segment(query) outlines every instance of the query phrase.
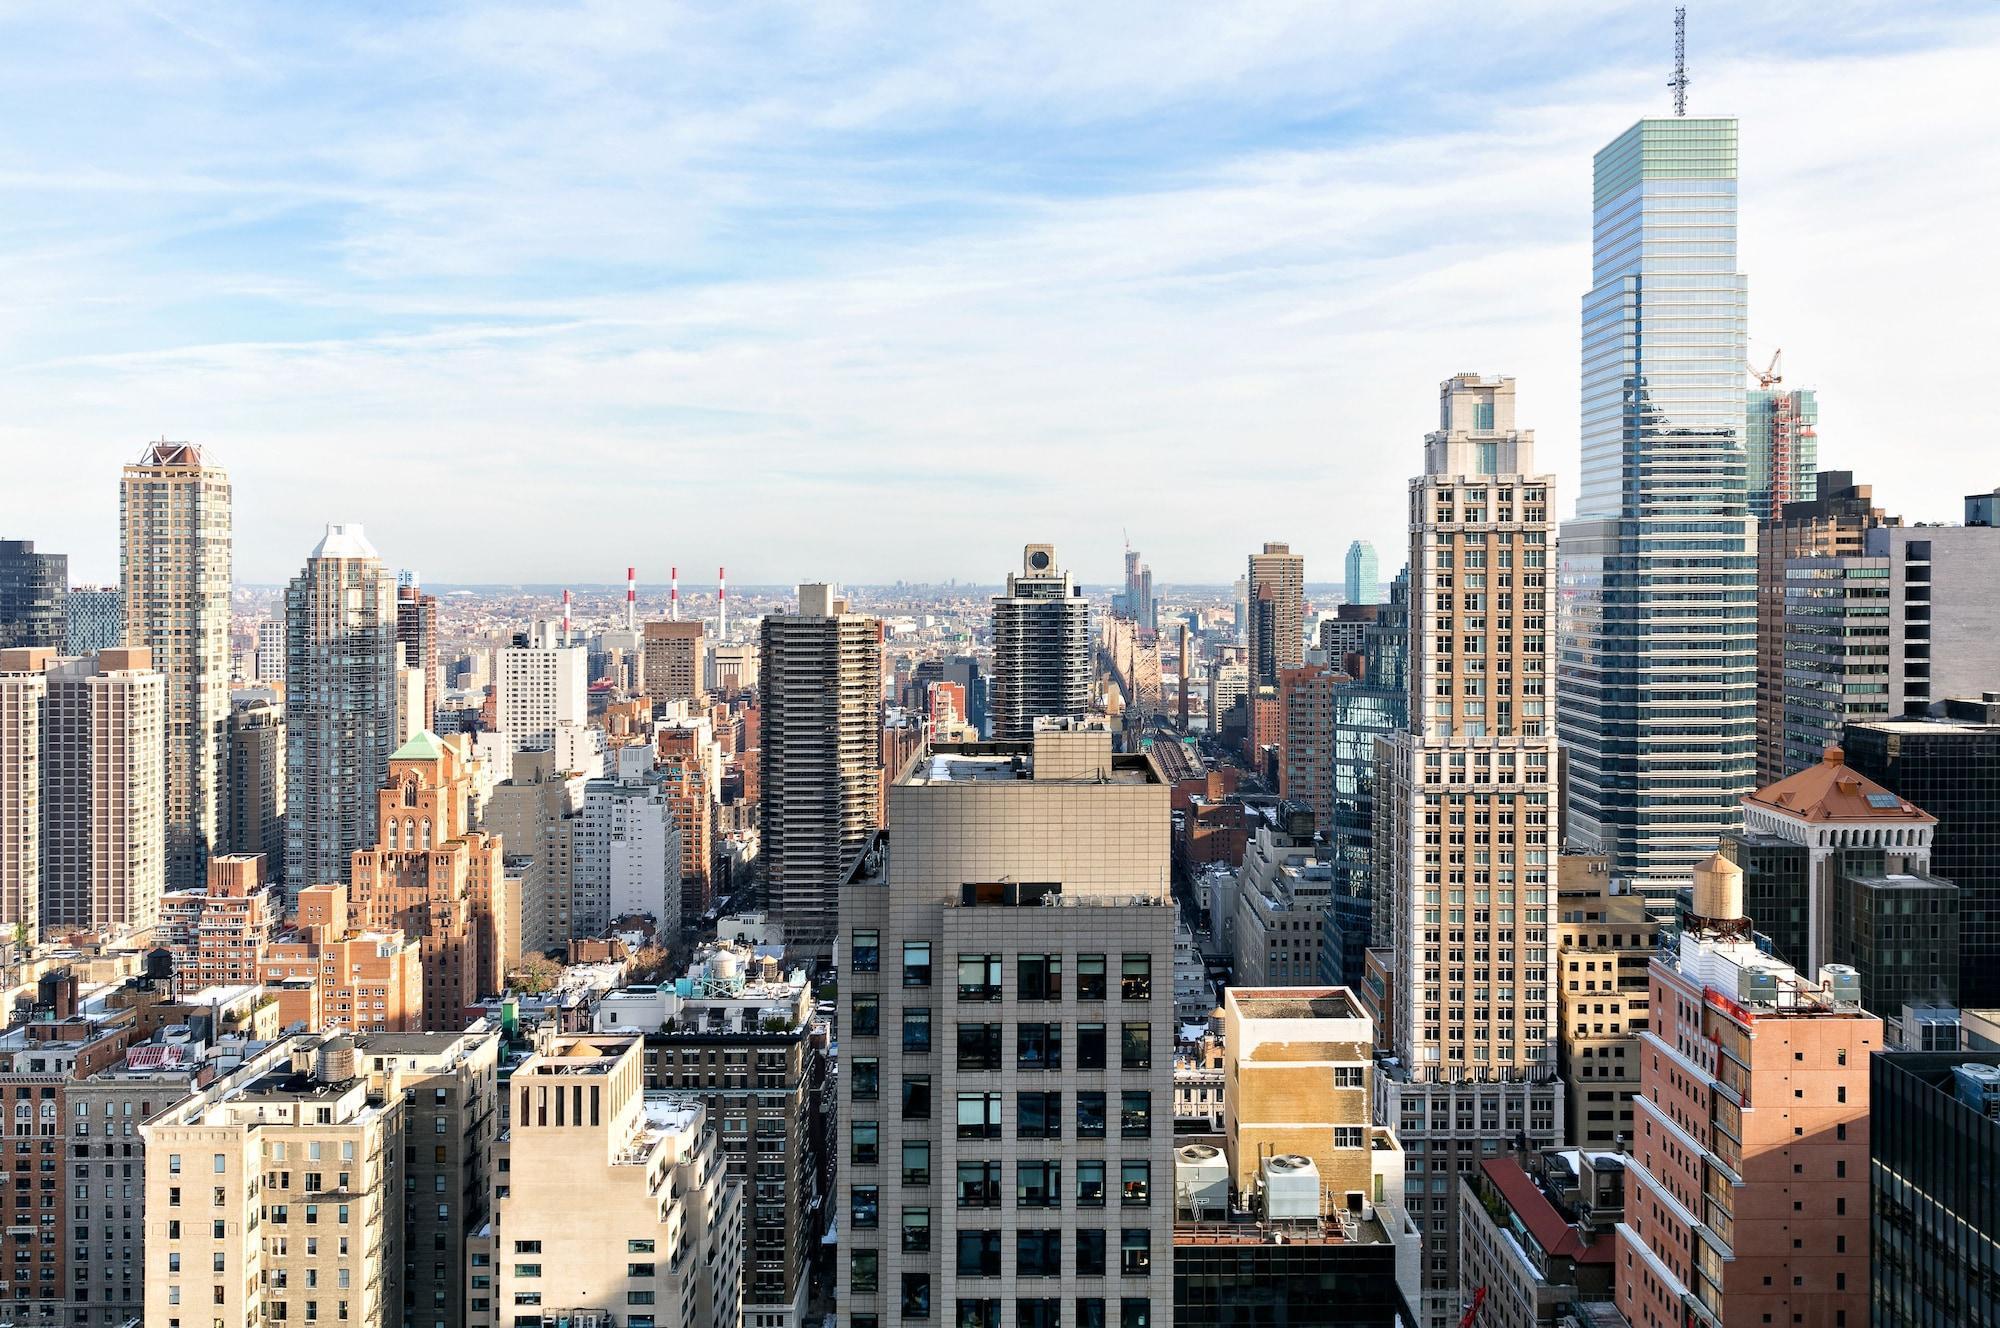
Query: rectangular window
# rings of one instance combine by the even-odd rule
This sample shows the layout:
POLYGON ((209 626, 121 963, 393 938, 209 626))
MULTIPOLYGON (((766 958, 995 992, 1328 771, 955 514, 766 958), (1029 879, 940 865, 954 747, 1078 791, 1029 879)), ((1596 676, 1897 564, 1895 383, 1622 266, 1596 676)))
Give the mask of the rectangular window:
POLYGON ((876 1165, 879 1161, 879 1121, 856 1121, 851 1124, 851 1162, 855 1165, 876 1165))
POLYGON ((1017 1026, 1017 1068, 1023 1070, 1057 1070, 1062 1066, 1061 1023, 1024 1022, 1017 1026))
POLYGON ((1121 1118, 1121 1135, 1125 1138, 1149 1138, 1151 1131, 1150 1125, 1151 1095, 1149 1091, 1122 1091, 1121 1118))
POLYGON ((1054 1161, 1034 1161, 1017 1163, 1017 1208, 1060 1208, 1061 1164, 1054 1161))
POLYGON ((959 1277, 999 1277, 1001 1273, 1002 1232, 997 1229, 960 1229, 957 1238, 956 1272, 959 1277))
POLYGON ((927 1141, 905 1141, 902 1146, 902 1181, 905 1186, 918 1187, 929 1186, 931 1179, 931 1144, 927 1141))
POLYGON ((1335 1126, 1333 1132, 1333 1143, 1336 1148, 1347 1149, 1358 1149, 1364 1147, 1365 1141, 1363 1126, 1335 1126))
POLYGON ((635 1254, 639 1253, 650 1254, 655 1252, 655 1241, 651 1239, 629 1239, 627 1243, 627 1252, 635 1254))
POLYGON ((902 1120, 929 1120, 932 1114, 931 1091, 931 1077, 927 1075, 909 1075, 904 1078, 902 1090, 902 1120))
POLYGON ((1077 1273, 1081 1276, 1103 1276, 1107 1275, 1106 1260, 1106 1232, 1102 1229, 1081 1228, 1076 1231, 1077 1251, 1077 1273))
POLYGON ((873 973, 879 971, 879 930, 854 930, 852 942, 852 971, 856 973, 873 973))
POLYGON ((932 965, 931 960, 931 944, 927 941, 906 941, 903 945, 903 968, 902 985, 907 988, 928 988, 931 984, 932 965))
POLYGON ((1106 957, 1102 954, 1079 954, 1078 959, 1077 998, 1081 1000, 1101 1001, 1106 999, 1106 957))
POLYGON ((517 1278, 537 1278, 541 1276, 541 1265, 537 1263, 518 1263, 514 1266, 513 1275, 517 1278))
POLYGON ((1106 1328, 1105 1309, 1105 1302, 1102 1298, 1091 1297, 1076 1299, 1076 1328, 1106 1328))
POLYGON ((879 1224, 879 1187, 872 1185, 850 1187, 851 1226, 856 1229, 868 1230, 877 1228, 879 1224))
POLYGON ((1001 1328, 1001 1302, 997 1299, 971 1299, 961 1298, 956 1301, 956 1316, 957 1328, 1001 1328))
POLYGON ((1055 1298, 1018 1298, 1016 1328, 1060 1328, 1060 1300, 1055 1298))
POLYGON ((1121 1232, 1121 1274, 1125 1276, 1144 1276, 1150 1274, 1151 1262, 1150 1230, 1144 1228, 1126 1228, 1121 1232))
POLYGON ((997 1161, 962 1161, 957 1164, 957 1206, 962 1209, 996 1208, 1000 1206, 1001 1180, 1001 1164, 997 1161))
POLYGON ((1126 1022, 1121 1027, 1121 1065, 1125 1070, 1151 1068, 1151 1024, 1140 1022, 1126 1022))
POLYGON ((931 1247, 931 1210, 927 1207, 902 1209, 902 1249, 906 1252, 928 1252, 931 1247))
POLYGON ((957 1137, 961 1139, 997 1139, 1001 1137, 1001 1094, 997 1092, 959 1092, 957 1096, 957 1137))
POLYGON ((1150 1161, 1126 1159, 1121 1163, 1122 1205, 1129 1207, 1150 1206, 1150 1161))
POLYGON ((628 1264, 627 1277, 638 1279, 652 1279, 656 1274, 656 1265, 652 1263, 637 1262, 628 1264))
POLYGON ((1151 955, 1143 953, 1127 953, 1122 956, 1121 969, 1121 995, 1124 1000, 1149 1000, 1151 995, 1151 955))
POLYGON ((1105 1091, 1078 1091, 1077 1098, 1077 1133, 1079 1138, 1104 1138, 1106 1134, 1107 1097, 1105 1091))
POLYGON ((880 1008, 880 996, 873 993, 856 993, 852 999, 851 1015, 852 1033, 856 1036, 879 1036, 880 1008))
POLYGON ((1098 1159, 1086 1159, 1077 1162, 1077 1202, 1079 1207, 1093 1208, 1106 1206, 1106 1163, 1098 1159))
POLYGON ((958 999, 963 1002, 998 1001, 1002 995, 1002 956, 998 954, 959 954, 958 959, 958 999))
POLYGON ((906 1007, 903 1014, 903 1049, 906 1054, 928 1054, 931 1048, 931 1010, 927 1007, 906 1007))
POLYGON ((1357 1065, 1334 1066, 1334 1084, 1336 1088, 1359 1088, 1364 1086, 1364 1067, 1357 1065))
POLYGON ((957 1024, 957 1068, 962 1071, 997 1070, 1001 1068, 1001 1025, 997 1023, 962 1023, 957 1024))
POLYGON ((1016 1232, 1016 1275, 1022 1277, 1059 1277, 1061 1273, 1062 1233, 1060 1229, 1023 1229, 1016 1232))
POLYGON ((1062 1094, 1058 1092, 1024 1092, 1017 1095, 1017 1139, 1062 1138, 1063 1110, 1062 1094))
POLYGON ((873 1101, 879 1099, 879 1059, 874 1057, 856 1057, 851 1060, 851 1101, 873 1101))
POLYGON ((1061 999, 1061 975, 1062 963, 1060 954, 1023 954, 1017 959, 1018 999, 1025 1001, 1052 1001, 1061 999))
POLYGON ((929 1273, 904 1273, 902 1279, 901 1313, 904 1320, 929 1320, 931 1312, 931 1283, 929 1273))
POLYGON ((879 1293, 879 1252, 875 1250, 854 1250, 850 1256, 850 1291, 859 1294, 879 1293))
POLYGON ((1098 1023, 1082 1023, 1077 1026, 1077 1068, 1088 1070, 1101 1070, 1106 1068, 1107 1056, 1106 1024, 1098 1023))
POLYGON ((1150 1328, 1150 1299, 1126 1297, 1120 1300, 1121 1311, 1119 1328, 1150 1328))

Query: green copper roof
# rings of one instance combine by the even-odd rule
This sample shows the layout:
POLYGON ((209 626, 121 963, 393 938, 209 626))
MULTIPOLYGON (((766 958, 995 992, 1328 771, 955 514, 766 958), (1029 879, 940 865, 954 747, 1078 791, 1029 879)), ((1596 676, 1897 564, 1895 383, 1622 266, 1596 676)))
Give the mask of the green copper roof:
POLYGON ((445 753, 437 736, 426 730, 421 730, 391 754, 390 760, 439 760, 445 753))

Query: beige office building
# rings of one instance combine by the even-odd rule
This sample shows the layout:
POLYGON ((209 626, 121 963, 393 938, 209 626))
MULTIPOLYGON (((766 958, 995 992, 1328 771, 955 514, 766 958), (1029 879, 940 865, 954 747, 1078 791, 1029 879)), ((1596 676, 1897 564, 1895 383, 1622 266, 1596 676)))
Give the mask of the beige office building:
POLYGON ((0 650, 0 926, 32 945, 39 937, 41 885, 41 735, 47 688, 46 668, 58 653, 50 647, 0 650))
POLYGON ((729 1176, 701 1100, 696 1096, 644 1091, 643 1038, 637 1035, 560 1036, 513 1071, 506 1090, 510 1097, 507 1184, 492 1233, 496 1324, 593 1324, 611 1328, 740 1328, 743 1219, 740 1186, 729 1176))
POLYGON ((165 678, 153 669, 146 649, 123 649, 49 662, 43 727, 41 916, 44 933, 151 927, 157 922, 165 878, 165 678))
POLYGON ((1090 1320, 1093 1311, 1170 1324, 1173 1300, 1173 971, 1177 914, 1171 898, 1168 788, 1148 755, 1115 755, 1103 724, 1044 719, 1032 741, 940 747, 916 756, 889 790, 888 827, 840 892, 842 1035, 838 1300, 849 1328, 881 1328, 918 1319, 989 1324, 1090 1320))
POLYGON ((1645 897, 1625 889, 1611 878, 1607 859, 1599 856, 1565 856, 1559 860, 1560 1061, 1569 1113, 1567 1144, 1584 1149, 1614 1149, 1631 1144, 1633 1124, 1632 1099, 1640 1086, 1639 1039, 1649 1026, 1648 968, 1657 950, 1660 922, 1647 911, 1645 897))
POLYGON ((768 614, 760 625, 762 691, 759 763, 762 851, 770 906, 784 924, 786 944, 796 954, 826 954, 832 947, 838 891, 847 870, 879 824, 882 780, 881 655, 882 625, 876 618, 852 612, 830 584, 800 585, 798 612, 768 614))
POLYGON ((145 1328, 261 1328, 276 1323, 388 1328, 402 1323, 405 1103, 401 1094, 377 1096, 360 1070, 353 1042, 344 1036, 291 1038, 278 1064, 181 1104, 140 1128, 145 1144, 145 1328))
POLYGON ((151 650, 153 665, 165 677, 167 884, 173 888, 194 888, 204 884, 206 857, 223 849, 223 779, 229 715, 232 548, 232 491, 226 471, 206 461, 199 445, 162 441, 150 445, 137 462, 123 467, 120 492, 121 558, 127 645, 151 650))
POLYGON ((1304 664, 1304 561, 1302 555, 1293 554, 1286 543, 1266 542, 1261 553, 1249 556, 1246 605, 1249 617, 1245 630, 1250 686, 1278 684, 1280 670, 1299 668, 1304 664))
POLYGON ((1440 427, 1425 438, 1425 470, 1410 483, 1410 728, 1388 744, 1388 768, 1378 771, 1378 890, 1391 893, 1396 1071, 1382 1076, 1382 1115, 1410 1152, 1411 1213, 1426 1238, 1421 1318, 1435 1328, 1462 1313, 1456 1254, 1458 1180, 1517 1134, 1539 1149, 1560 1143, 1564 1124, 1557 1056, 1556 933, 1552 924, 1556 745, 1547 711, 1553 688, 1548 570, 1554 527, 1550 517, 1551 478, 1533 470, 1533 434, 1514 427, 1515 380, 1461 373, 1440 386, 1440 427))
POLYGON ((642 679, 645 693, 658 708, 674 700, 687 700, 699 705, 706 700, 706 661, 707 645, 704 623, 698 620, 666 620, 644 623, 642 640, 642 679))

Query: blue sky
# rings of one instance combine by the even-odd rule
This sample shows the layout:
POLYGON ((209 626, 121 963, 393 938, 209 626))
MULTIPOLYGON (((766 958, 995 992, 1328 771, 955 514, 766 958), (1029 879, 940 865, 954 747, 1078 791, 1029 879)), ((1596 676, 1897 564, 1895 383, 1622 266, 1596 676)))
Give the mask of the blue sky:
MULTIPOLYGON (((201 441, 236 480, 239 579, 289 576, 328 520, 362 521, 386 558, 437 581, 600 581, 726 563, 740 582, 998 579, 1028 541, 1050 541, 1088 579, 1116 576, 1122 526, 1165 580, 1228 580, 1263 539, 1288 539, 1329 580, 1350 538, 1373 538, 1388 570, 1439 379, 1464 368, 1519 376, 1522 419, 1566 489, 1576 473, 1577 303, 1587 283, 1589 155, 1639 115, 1666 111, 1671 6, 1187 5, 191 5, 157 2, 0 7, 0 533, 71 553, 77 581, 116 577, 116 467, 154 436, 201 441)), ((1993 219, 2000 201, 2000 6, 1691 6, 1692 110, 1743 117, 1743 245, 1755 353, 1784 347, 1788 382, 1820 389, 1823 465, 1853 468, 1909 519, 1955 518, 1960 493, 1998 485, 1990 439, 1954 393, 1982 395, 1999 347, 1993 219)))

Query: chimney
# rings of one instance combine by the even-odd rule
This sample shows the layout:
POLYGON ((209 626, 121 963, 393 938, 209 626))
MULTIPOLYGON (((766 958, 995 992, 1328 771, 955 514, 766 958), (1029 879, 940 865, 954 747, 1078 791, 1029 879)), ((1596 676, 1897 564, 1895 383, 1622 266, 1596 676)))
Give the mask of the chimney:
POLYGON ((634 631, 636 623, 636 568, 628 566, 627 573, 626 613, 625 624, 627 632, 634 631))

